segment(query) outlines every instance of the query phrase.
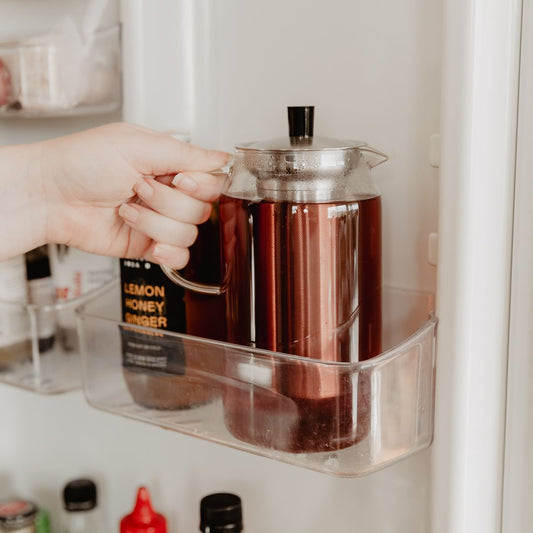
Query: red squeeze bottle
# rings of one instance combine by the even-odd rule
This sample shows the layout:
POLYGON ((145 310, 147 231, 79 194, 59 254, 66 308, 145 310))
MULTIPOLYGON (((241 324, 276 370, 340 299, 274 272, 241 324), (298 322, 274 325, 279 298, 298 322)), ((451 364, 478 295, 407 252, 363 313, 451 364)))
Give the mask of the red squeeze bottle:
POLYGON ((167 529, 166 520, 164 516, 154 511, 150 499, 150 495, 146 487, 139 487, 135 506, 132 512, 121 519, 120 526, 120 533, 167 533, 167 529))

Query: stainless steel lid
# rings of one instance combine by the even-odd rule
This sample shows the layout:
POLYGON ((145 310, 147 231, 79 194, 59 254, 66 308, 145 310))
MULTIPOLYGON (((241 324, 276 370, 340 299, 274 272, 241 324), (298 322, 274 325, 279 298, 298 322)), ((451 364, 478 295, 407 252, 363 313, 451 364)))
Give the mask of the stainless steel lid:
POLYGON ((370 150, 386 158, 383 154, 368 148, 364 142, 313 136, 314 107, 288 107, 289 136, 263 141, 241 144, 236 147, 234 169, 236 173, 244 172, 250 175, 250 179, 257 179, 256 190, 258 198, 276 201, 317 202, 339 201, 378 195, 375 186, 369 182, 368 172, 371 166, 364 159, 363 152, 370 150))

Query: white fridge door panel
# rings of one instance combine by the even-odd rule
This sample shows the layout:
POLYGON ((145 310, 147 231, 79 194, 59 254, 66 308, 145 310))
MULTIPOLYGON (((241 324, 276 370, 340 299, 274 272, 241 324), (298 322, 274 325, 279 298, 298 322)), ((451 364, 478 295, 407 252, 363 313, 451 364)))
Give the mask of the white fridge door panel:
POLYGON ((437 363, 436 419, 434 448, 432 533, 498 533, 501 529, 501 520, 510 285, 520 42, 521 0, 448 0, 445 5, 445 35, 442 125, 442 163, 440 180, 439 261, 437 296, 439 323, 437 363))
POLYGON ((503 523, 502 532, 507 533, 526 533, 531 530, 533 519, 533 508, 531 504, 533 496, 533 461, 531 455, 533 440, 533 327, 533 211, 531 207, 533 195, 533 181, 530 176, 533 165, 533 153, 531 149, 533 141, 533 67, 531 59, 533 55, 533 1, 524 0, 523 13, 517 150, 513 259, 511 301, 510 332, 505 453, 503 523))

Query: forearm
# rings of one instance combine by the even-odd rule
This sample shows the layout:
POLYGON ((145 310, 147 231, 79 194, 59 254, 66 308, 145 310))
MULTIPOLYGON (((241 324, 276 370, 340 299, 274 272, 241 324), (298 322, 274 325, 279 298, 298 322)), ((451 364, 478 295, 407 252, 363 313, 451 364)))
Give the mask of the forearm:
POLYGON ((16 255, 21 254, 46 242, 46 207, 43 197, 40 172, 40 146, 35 144, 0 147, 0 261, 16 255))

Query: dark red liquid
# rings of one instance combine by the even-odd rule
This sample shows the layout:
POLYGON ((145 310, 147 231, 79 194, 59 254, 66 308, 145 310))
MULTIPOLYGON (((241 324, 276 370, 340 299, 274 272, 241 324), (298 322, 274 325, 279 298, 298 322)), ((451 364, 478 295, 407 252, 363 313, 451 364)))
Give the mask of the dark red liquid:
MULTIPOLYGON (((227 333, 230 342, 332 362, 347 362, 367 359, 381 352, 381 224, 380 197, 374 197, 350 203, 312 204, 262 201, 257 203, 223 196, 220 203, 226 297, 227 333)), ((296 452, 330 450, 353 444, 365 434, 368 426, 368 385, 360 380, 355 385, 346 370, 334 365, 311 365, 304 362, 290 361, 283 364, 272 360, 271 383, 257 385, 244 382, 227 388, 225 396, 226 422, 232 433, 240 439, 260 445, 296 452), (354 393, 358 404, 354 411, 354 393)), ((227 373, 239 379, 238 368, 230 368, 227 373)))
MULTIPOLYGON (((190 260, 184 270, 184 276, 192 281, 210 284, 220 284, 220 247, 218 206, 214 205, 209 220, 199 226, 199 232, 196 241, 190 248, 190 260)), ((186 328, 186 334, 222 341, 226 340, 226 330, 224 306, 224 296, 205 295, 186 289, 185 294, 186 328)))

